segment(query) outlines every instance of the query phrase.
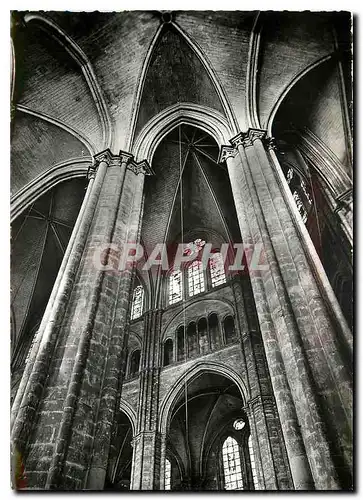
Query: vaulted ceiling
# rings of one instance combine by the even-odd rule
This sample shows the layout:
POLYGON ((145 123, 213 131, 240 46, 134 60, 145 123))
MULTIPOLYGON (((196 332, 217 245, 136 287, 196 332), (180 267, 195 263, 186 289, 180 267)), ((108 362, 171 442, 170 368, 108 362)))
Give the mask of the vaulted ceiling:
MULTIPOLYGON (((86 171, 93 155, 109 147, 115 153, 121 150, 131 151, 141 131, 157 114, 176 103, 195 104, 212 109, 226 120, 232 132, 244 131, 250 126, 266 127, 282 104, 290 113, 295 88, 311 110, 303 116, 306 122, 344 164, 346 158, 343 140, 337 138, 342 121, 339 93, 339 73, 335 67, 326 76, 326 86, 315 93, 308 90, 312 85, 310 70, 332 56, 341 37, 339 29, 334 32, 339 14, 302 12, 176 11, 169 17, 157 11, 129 11, 125 12, 12 12, 12 63, 11 188, 21 218, 14 223, 15 234, 27 215, 22 231, 23 251, 28 257, 37 241, 43 241, 45 228, 26 211, 33 210, 27 196, 31 191, 33 201, 48 188, 48 201, 59 180, 58 173, 61 168, 65 180, 81 168, 86 171), (334 116, 324 113, 326 101, 334 116)), ((219 145, 202 131, 185 126, 173 130, 157 149, 152 162, 156 176, 147 180, 142 236, 146 249, 163 242, 171 244, 192 231, 203 229, 213 230, 220 240, 239 239, 239 234, 226 167, 216 163, 219 145), (183 173, 183 198, 181 202, 178 184, 181 165, 183 173)), ((20 328, 39 282, 38 265, 48 247, 59 253, 59 243, 52 228, 43 250, 35 248, 34 259, 26 270, 24 259, 14 274, 16 287, 20 286, 16 300, 25 308, 15 322, 20 328), (24 272, 17 285, 16 274, 24 272)), ((72 225, 83 197, 80 181, 74 180, 74 192, 65 185, 62 197, 63 205, 72 207, 67 224, 72 225)), ((14 240, 13 257, 22 259, 19 242, 14 240)), ((345 16, 345 33, 349 17, 345 16)))
POLYGON ((178 455, 183 463, 187 476, 198 477, 200 474, 200 469, 213 442, 216 437, 231 419, 241 417, 243 413, 242 407, 243 403, 241 396, 237 387, 232 381, 225 377, 217 374, 205 372, 187 385, 187 409, 185 405, 185 388, 175 403, 172 412, 169 433, 170 446, 178 455), (188 417, 188 425, 185 424, 188 417))
MULTIPOLYGON (((218 164, 218 146, 214 139, 201 129, 185 125, 177 127, 166 136, 159 145, 155 153, 152 165, 155 175, 147 178, 145 185, 145 201, 141 237, 147 255, 149 255, 156 245, 166 243, 168 250, 169 265, 172 266, 177 243, 192 241, 197 238, 205 239, 218 249, 222 243, 241 241, 229 178, 225 164, 218 164)), ((154 265, 151 269, 151 279, 156 280, 157 269, 154 265)), ((140 261, 139 268, 145 281, 149 279, 141 269, 144 262, 140 261)))
POLYGON ((337 22, 333 14, 298 12, 178 11, 172 12, 172 23, 163 22, 168 18, 158 11, 130 11, 126 12, 55 12, 37 13, 13 12, 13 33, 15 69, 13 126, 12 189, 13 194, 65 159, 88 158, 109 146, 113 151, 132 149, 132 144, 143 126, 157 113, 176 102, 189 102, 212 108, 226 116, 232 130, 246 130, 251 124, 251 115, 255 114, 261 127, 265 127, 279 99, 305 70, 335 50, 332 22, 337 22), (251 110, 246 101, 254 103, 251 110))
POLYGON ((12 288, 11 295, 12 325, 12 348, 16 347, 18 340, 25 334, 38 326, 46 305, 67 245, 85 193, 85 179, 75 179, 60 184, 42 196, 21 215, 17 218, 13 225, 12 230, 11 281, 12 288))

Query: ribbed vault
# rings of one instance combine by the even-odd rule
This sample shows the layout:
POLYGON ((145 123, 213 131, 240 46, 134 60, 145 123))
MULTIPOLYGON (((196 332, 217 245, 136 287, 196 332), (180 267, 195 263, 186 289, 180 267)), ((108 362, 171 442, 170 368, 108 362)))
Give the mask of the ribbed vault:
POLYGON ((165 243, 173 250, 175 244, 181 242, 181 236, 199 230, 205 231, 212 230, 221 236, 224 242, 240 238, 230 185, 226 166, 217 163, 218 153, 218 146, 210 136, 200 129, 186 125, 182 125, 173 130, 160 144, 154 156, 153 167, 156 175, 147 179, 146 184, 144 213, 141 236, 148 254, 152 251, 156 244, 165 243), (182 185, 180 182, 182 172, 182 185))
POLYGON ((151 118, 167 107, 179 102, 189 102, 203 105, 223 113, 223 107, 208 73, 199 58, 189 45, 171 24, 165 24, 154 48, 145 78, 136 127, 136 135, 151 118))
POLYGON ((186 474, 194 487, 198 486, 202 478, 206 480, 207 472, 204 468, 208 454, 215 439, 222 429, 234 418, 241 417, 243 413, 242 407, 243 403, 237 386, 230 380, 223 376, 213 373, 205 372, 188 384, 187 389, 187 408, 185 404, 185 390, 175 402, 172 413, 168 435, 170 447, 176 451, 184 466, 186 474))
POLYGON ((11 296, 12 318, 12 348, 15 352, 15 365, 19 364, 25 355, 35 328, 39 325, 67 245, 85 193, 85 179, 81 178, 63 182, 42 196, 14 221, 12 228, 11 257, 11 272, 12 292, 11 296))

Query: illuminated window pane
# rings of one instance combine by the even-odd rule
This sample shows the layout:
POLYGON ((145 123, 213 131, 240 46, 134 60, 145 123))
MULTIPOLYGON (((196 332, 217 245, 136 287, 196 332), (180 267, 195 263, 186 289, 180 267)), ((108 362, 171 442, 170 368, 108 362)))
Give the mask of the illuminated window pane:
POLYGON ((307 219, 307 213, 302 201, 297 191, 294 191, 293 193, 293 197, 295 201, 297 207, 304 223, 306 223, 307 219))
POLYGON ((256 466, 253 448, 252 441, 252 436, 250 435, 248 439, 248 443, 250 458, 253 481, 255 490, 260 490, 259 486, 256 468, 256 466))
POLYGON ((225 484, 225 490, 243 490, 243 485, 241 467, 240 456, 238 444, 236 440, 230 436, 225 440, 222 449, 222 455, 224 472, 225 484))
POLYGON ((171 490, 171 463, 168 458, 167 460, 166 458, 165 467, 165 490, 171 490))
POLYGON ((194 261, 188 268, 188 278, 189 296, 193 296, 202 292, 205 290, 204 275, 203 270, 203 266, 201 261, 194 261))
POLYGON ((222 253, 218 252, 214 253, 209 262, 210 270, 211 275, 212 287, 215 287, 222 284, 226 282, 226 278, 222 253))
POLYGON ((242 430, 245 426, 245 421, 242 419, 236 419, 233 424, 234 429, 237 430, 242 430))
POLYGON ((143 287, 140 285, 134 289, 132 300, 131 317, 132 320, 137 318, 141 316, 143 311, 143 305, 144 291, 143 287))
POLYGON ((169 303, 172 304, 179 302, 182 298, 182 272, 180 271, 175 271, 170 274, 169 281, 169 303))
POLYGON ((191 242, 186 245, 184 250, 183 254, 186 255, 198 254, 204 246, 206 241, 199 239, 194 240, 194 242, 191 242))

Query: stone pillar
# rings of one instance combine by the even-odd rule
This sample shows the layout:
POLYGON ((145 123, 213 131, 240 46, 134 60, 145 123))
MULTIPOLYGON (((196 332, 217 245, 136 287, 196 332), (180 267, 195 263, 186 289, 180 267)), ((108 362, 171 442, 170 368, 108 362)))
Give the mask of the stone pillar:
POLYGON ((258 129, 250 129, 246 134, 240 134, 231 140, 232 146, 222 147, 220 160, 226 159, 243 242, 263 245, 265 271, 250 270, 251 283, 272 384, 285 440, 292 475, 295 487, 308 481, 308 470, 301 479, 301 472, 305 470, 306 457, 299 438, 301 433, 316 489, 332 489, 349 488, 352 463, 352 395, 349 352, 351 347, 349 339, 343 332, 343 327, 332 320, 331 312, 322 296, 293 218, 289 204, 278 181, 273 162, 264 145, 266 132, 258 129))
POLYGON ((161 360, 160 343, 161 318, 162 310, 152 310, 145 313, 144 322, 144 332, 139 374, 140 385, 137 420, 137 428, 133 443, 134 448, 131 485, 131 490, 158 490, 161 486, 161 476, 164 470, 165 454, 165 437, 158 430, 159 381, 161 360))
POLYGON ((54 293, 53 300, 46 313, 37 338, 38 346, 32 352, 31 364, 27 371, 28 380, 23 380, 22 388, 13 410, 14 420, 12 435, 12 445, 22 453, 28 489, 103 489, 113 419, 115 412, 122 358, 121 354, 130 294, 131 269, 120 271, 114 259, 118 251, 108 251, 110 244, 121 251, 124 243, 136 241, 142 207, 144 175, 151 173, 147 162, 136 163, 130 153, 122 152, 115 156, 108 149, 95 157, 98 168, 72 249, 61 280, 54 293), (112 270, 105 271, 100 264, 112 264, 112 270))
MULTIPOLYGON (((256 318, 255 310, 249 300, 252 293, 246 277, 236 277, 232 283, 241 333, 241 346, 245 361, 242 374, 247 383, 249 393, 245 408, 248 418, 253 441, 257 472, 260 489, 264 490, 291 490, 293 486, 290 470, 287 460, 286 451, 279 418, 273 394, 261 337, 256 318)), ((313 489, 313 484, 310 476, 310 483, 300 485, 301 489, 313 489)))

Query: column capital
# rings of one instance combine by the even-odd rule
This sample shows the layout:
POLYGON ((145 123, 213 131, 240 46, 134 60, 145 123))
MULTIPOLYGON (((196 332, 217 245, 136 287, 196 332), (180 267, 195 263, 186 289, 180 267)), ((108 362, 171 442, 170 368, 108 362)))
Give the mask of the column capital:
POLYGON ((259 139, 263 141, 268 147, 272 147, 273 142, 273 138, 267 138, 267 131, 263 129, 250 128, 245 132, 240 132, 229 141, 232 145, 222 145, 218 161, 220 163, 231 157, 235 157, 237 155, 239 146, 243 146, 245 148, 252 146, 255 140, 259 139))
POLYGON ((126 165, 126 167, 137 175, 141 173, 145 175, 153 175, 154 173, 152 169, 147 160, 143 160, 139 162, 136 162, 133 155, 128 152, 120 150, 118 154, 114 155, 109 148, 99 153, 94 156, 94 165, 88 169, 94 173, 97 169, 99 163, 103 161, 106 162, 109 167, 120 166, 124 164, 126 165))
POLYGON ((129 163, 127 167, 137 175, 140 173, 146 175, 154 175, 154 172, 151 167, 148 161, 146 160, 142 160, 141 162, 137 162, 133 160, 129 163))
POLYGON ((230 141, 233 146, 237 148, 239 146, 247 147, 252 146, 254 141, 258 139, 263 140, 266 136, 266 130, 254 128, 249 128, 247 132, 241 132, 232 138, 230 141))
POLYGON ((120 151, 118 155, 114 155, 110 150, 111 149, 107 149, 97 154, 93 157, 96 165, 103 161, 107 163, 108 166, 120 166, 124 163, 128 164, 129 162, 133 160, 133 155, 129 153, 124 151, 120 151))

